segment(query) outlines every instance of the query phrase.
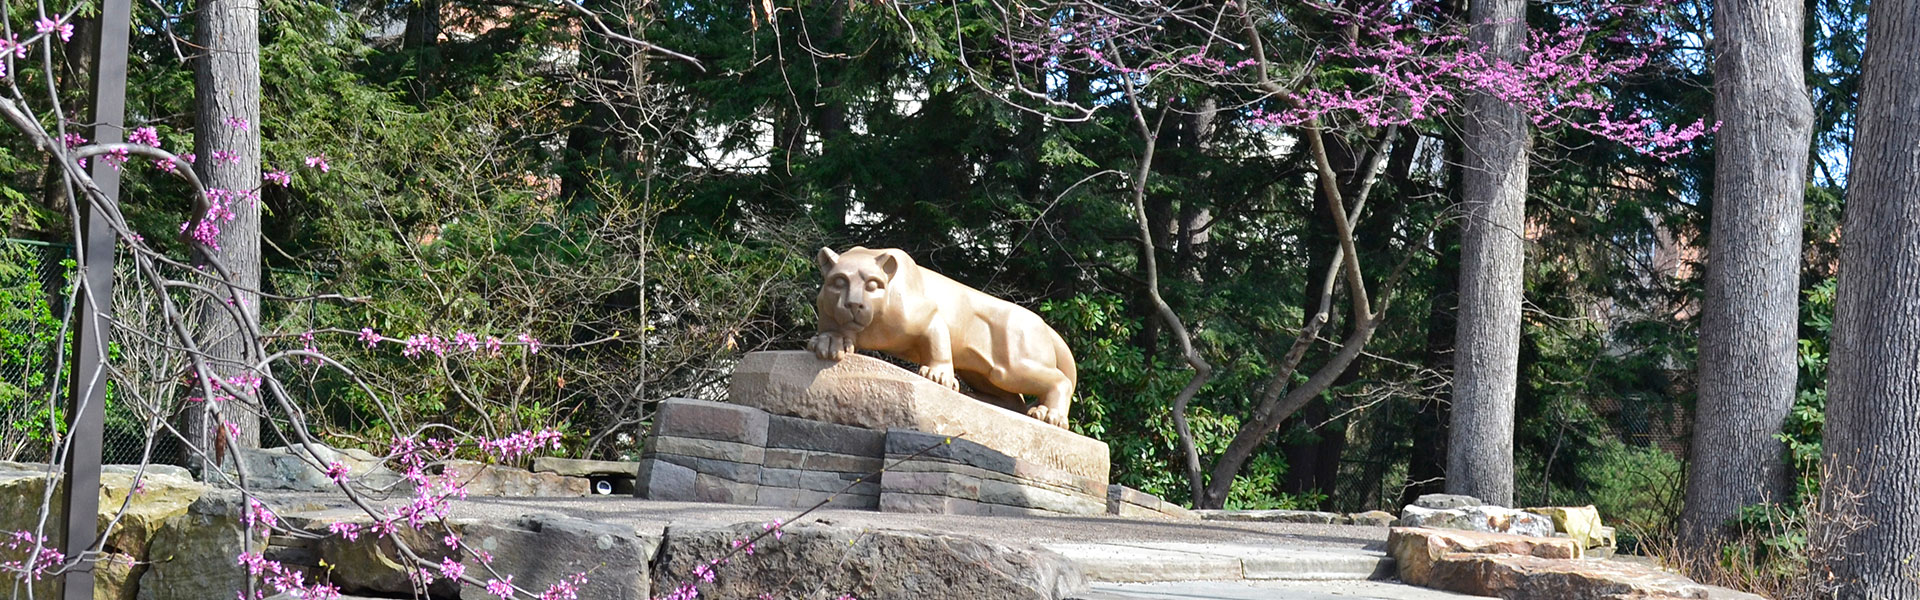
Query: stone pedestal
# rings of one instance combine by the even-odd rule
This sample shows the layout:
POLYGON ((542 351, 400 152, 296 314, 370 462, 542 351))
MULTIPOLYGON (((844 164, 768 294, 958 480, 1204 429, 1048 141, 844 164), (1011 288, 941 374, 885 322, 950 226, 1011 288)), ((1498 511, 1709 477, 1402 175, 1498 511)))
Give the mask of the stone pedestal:
POLYGON ((963 438, 1029 464, 1097 480, 1104 491, 1111 462, 1106 444, 968 397, 887 362, 857 354, 837 362, 818 359, 807 351, 773 351, 748 353, 736 369, 729 388, 733 403, 760 408, 774 414, 878 430, 903 429, 963 438))
POLYGON ((717 502, 800 508, 826 501, 832 506, 888 511, 963 514, 1107 514, 1108 450, 1106 444, 967 397, 883 361, 859 355, 840 362, 821 361, 804 352, 749 353, 735 372, 732 403, 676 399, 661 403, 638 470, 635 496, 664 500, 717 502))

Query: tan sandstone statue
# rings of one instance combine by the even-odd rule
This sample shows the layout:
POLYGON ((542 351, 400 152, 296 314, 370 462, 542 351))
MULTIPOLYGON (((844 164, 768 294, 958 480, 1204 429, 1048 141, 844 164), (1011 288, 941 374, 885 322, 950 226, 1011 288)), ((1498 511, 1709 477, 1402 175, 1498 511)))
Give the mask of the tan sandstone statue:
POLYGON ((920 375, 957 391, 961 381, 997 405, 1020 412, 1064 429, 1077 377, 1075 360, 1060 335, 1029 310, 981 292, 920 266, 902 250, 854 248, 841 255, 823 247, 815 257, 825 282, 817 298, 820 331, 807 346, 819 358, 838 361, 858 349, 878 350, 921 365, 920 375), (1039 398, 1034 406, 1027 409, 1022 394, 1039 398))

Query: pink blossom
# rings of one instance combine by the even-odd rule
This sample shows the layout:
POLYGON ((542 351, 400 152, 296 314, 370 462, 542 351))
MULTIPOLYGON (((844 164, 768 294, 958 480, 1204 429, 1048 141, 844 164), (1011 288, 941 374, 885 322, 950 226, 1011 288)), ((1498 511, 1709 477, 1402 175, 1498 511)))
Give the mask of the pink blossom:
POLYGON ((517 336, 518 341, 526 345, 530 354, 537 354, 541 347, 541 342, 526 333, 522 333, 517 336))
POLYGON ((57 32, 60 38, 63 42, 70 41, 74 31, 73 27, 71 24, 45 17, 41 17, 35 23, 37 31, 43 34, 57 32))
POLYGON ((442 573, 447 579, 458 580, 464 575, 465 567, 462 563, 456 561, 449 557, 443 559, 439 566, 442 573))
POLYGON ((357 540, 360 534, 360 525, 349 522, 335 522, 329 525, 329 531, 349 541, 357 540))
POLYGON ((274 183, 282 187, 289 187, 291 182, 291 178, 290 174, 283 170, 275 170, 267 172, 263 176, 263 180, 274 183))
POLYGON ((359 339, 367 344, 369 348, 373 347, 384 339, 382 336, 369 327, 361 329, 359 339))
POLYGON ((330 167, 324 155, 308 156, 305 160, 306 166, 310 168, 318 168, 321 172, 325 173, 330 171, 330 167))
POLYGON ((216 150, 211 153, 214 160, 232 163, 236 163, 241 160, 241 156, 235 152, 224 150, 216 150))
POLYGON ((154 127, 140 127, 135 129, 129 134, 128 139, 130 143, 154 147, 161 147, 161 142, 154 127))
POLYGON ((224 118, 224 123, 231 128, 238 130, 245 131, 250 128, 250 123, 246 118, 237 116, 230 116, 224 118))
POLYGON ((326 473, 329 478, 337 484, 344 484, 348 481, 349 468, 344 464, 338 461, 330 461, 327 466, 326 473))
POLYGON ((507 599, 512 597, 514 593, 512 583, 513 575, 509 574, 500 579, 491 579, 487 582, 486 589, 488 593, 503 599, 507 599))

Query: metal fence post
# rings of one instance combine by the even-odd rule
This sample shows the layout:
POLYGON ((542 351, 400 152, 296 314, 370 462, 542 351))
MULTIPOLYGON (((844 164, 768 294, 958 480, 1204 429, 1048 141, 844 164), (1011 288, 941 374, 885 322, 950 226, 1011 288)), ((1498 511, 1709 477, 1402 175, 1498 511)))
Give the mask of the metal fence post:
MULTIPOLYGON (((74 358, 66 410, 68 451, 64 463, 66 521, 62 548, 68 558, 77 561, 64 576, 64 600, 90 600, 94 594, 93 565, 84 559, 99 537, 97 522, 107 376, 105 367, 116 243, 115 232, 92 201, 82 202, 84 237, 78 253, 82 259, 79 275, 83 282, 75 322, 74 358)), ((94 141, 101 144, 122 142, 131 12, 130 0, 104 0, 101 8, 96 69, 92 80, 94 141)), ((102 157, 93 161, 91 174, 106 203, 117 205, 120 183, 119 170, 102 157)))

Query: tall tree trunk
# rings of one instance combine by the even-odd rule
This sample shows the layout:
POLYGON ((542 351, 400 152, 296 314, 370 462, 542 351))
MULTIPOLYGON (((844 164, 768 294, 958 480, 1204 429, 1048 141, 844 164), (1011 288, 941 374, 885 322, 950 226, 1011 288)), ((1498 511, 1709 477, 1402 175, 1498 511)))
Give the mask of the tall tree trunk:
POLYGON ((1857 504, 1858 513, 1873 524, 1848 536, 1840 552, 1831 553, 1825 567, 1842 587, 1839 598, 1920 598, 1920 477, 1920 368, 1920 270, 1920 93, 1920 20, 1920 0, 1877 0, 1869 6, 1867 43, 1841 239, 1841 261, 1832 338, 1823 466, 1835 477, 1822 486, 1823 502, 1828 508, 1857 504))
POLYGON ((1804 194, 1813 117, 1811 103, 1803 83, 1802 50, 1803 4, 1797 0, 1722 0, 1714 5, 1715 114, 1721 123, 1716 145, 1716 171, 1699 351, 1698 395, 1685 504, 1681 516, 1683 542, 1700 550, 1717 546, 1722 525, 1746 505, 1784 499, 1788 489, 1784 444, 1776 438, 1796 393, 1799 275, 1804 194))
MULTIPOLYGON (((209 301, 200 319, 200 337, 214 377, 227 378, 244 372, 243 366, 259 359, 249 351, 253 344, 246 332, 257 331, 259 319, 259 291, 261 278, 259 191, 262 180, 260 144, 259 0, 207 0, 200 5, 197 24, 203 54, 195 62, 195 132, 196 172, 207 188, 224 191, 234 218, 219 224, 218 248, 208 252, 225 268, 228 286, 212 286, 230 297, 209 301)), ((188 415, 188 432, 202 450, 224 447, 217 429, 230 422, 235 434, 231 443, 239 447, 259 446, 259 394, 243 394, 232 400, 198 402, 188 415)), ((221 460, 217 454, 202 460, 221 460)))
MULTIPOLYGON (((1513 497, 1513 430, 1524 272, 1524 208, 1528 171, 1528 136, 1526 119, 1518 108, 1486 93, 1473 93, 1466 105, 1464 201, 1466 216, 1463 228, 1453 394, 1446 489, 1451 493, 1472 495, 1493 504, 1510 505, 1513 497)), ((1470 7, 1471 39, 1491 58, 1518 63, 1526 33, 1524 0, 1475 0, 1470 7)))

